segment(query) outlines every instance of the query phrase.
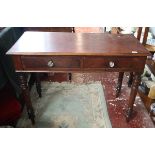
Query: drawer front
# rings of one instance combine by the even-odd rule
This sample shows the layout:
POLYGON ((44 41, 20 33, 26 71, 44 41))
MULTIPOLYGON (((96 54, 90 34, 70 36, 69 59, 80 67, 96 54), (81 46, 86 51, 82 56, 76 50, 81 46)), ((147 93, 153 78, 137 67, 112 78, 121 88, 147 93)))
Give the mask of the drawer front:
POLYGON ((116 69, 129 70, 131 69, 135 71, 139 69, 143 69, 145 64, 145 59, 147 58, 143 57, 85 57, 84 60, 84 68, 91 69, 91 68, 98 69, 107 69, 112 70, 116 69), (141 60, 141 61, 139 60, 140 58, 141 60))
POLYGON ((68 56, 22 56, 21 58, 24 70, 25 69, 36 69, 40 70, 44 69, 45 70, 60 69, 62 68, 62 69, 79 68, 80 68, 80 57, 68 56))

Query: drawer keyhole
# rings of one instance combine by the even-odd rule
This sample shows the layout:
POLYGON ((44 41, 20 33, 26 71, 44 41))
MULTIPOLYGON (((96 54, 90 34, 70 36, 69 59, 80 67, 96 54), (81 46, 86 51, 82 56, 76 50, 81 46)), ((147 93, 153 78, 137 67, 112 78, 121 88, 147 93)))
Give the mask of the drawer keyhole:
POLYGON ((48 67, 54 67, 54 64, 52 60, 50 60, 49 62, 48 60, 48 64, 47 62, 48 67))
POLYGON ((112 69, 115 65, 113 61, 110 61, 109 64, 109 65, 112 69))

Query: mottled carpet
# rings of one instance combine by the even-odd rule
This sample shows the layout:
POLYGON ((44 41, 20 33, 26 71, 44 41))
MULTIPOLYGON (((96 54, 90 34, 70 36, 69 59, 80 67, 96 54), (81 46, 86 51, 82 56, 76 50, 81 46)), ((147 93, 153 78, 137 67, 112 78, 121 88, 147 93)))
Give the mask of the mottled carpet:
POLYGON ((61 83, 53 82, 55 83, 49 82, 42 82, 42 98, 38 97, 35 87, 32 88, 31 93, 31 97, 34 109, 35 109, 36 120, 36 124, 33 126, 27 116, 26 109, 24 109, 22 116, 18 122, 17 127, 26 128, 34 127, 37 128, 107 128, 111 127, 111 125, 108 114, 107 109, 103 88, 100 82, 81 84, 63 82, 61 83))

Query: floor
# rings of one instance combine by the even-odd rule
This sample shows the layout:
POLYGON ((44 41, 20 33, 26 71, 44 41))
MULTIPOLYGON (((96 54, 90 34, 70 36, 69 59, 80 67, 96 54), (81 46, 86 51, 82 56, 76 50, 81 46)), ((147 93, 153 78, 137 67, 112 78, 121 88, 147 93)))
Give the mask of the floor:
POLYGON ((84 83, 82 84, 66 82, 48 82, 42 81, 41 85, 42 91, 42 96, 44 97, 39 98, 35 86, 31 89, 31 99, 33 106, 35 110, 35 125, 33 126, 30 120, 27 119, 27 112, 25 107, 21 117, 18 121, 17 127, 20 128, 32 128, 30 127, 39 128, 107 128, 111 127, 111 125, 106 107, 106 103, 104 98, 102 98, 103 94, 102 86, 99 82, 95 82, 87 84, 84 83))
MULTIPOLYGON (((113 73, 105 72, 103 73, 90 73, 84 74, 76 73, 72 74, 72 81, 79 83, 83 82, 94 81, 101 81, 104 89, 109 115, 112 125, 113 128, 154 128, 154 125, 146 109, 139 96, 137 95, 134 107, 133 119, 128 123, 126 122, 125 115, 125 110, 127 109, 128 99, 130 91, 130 88, 127 87, 127 81, 128 79, 126 75, 124 78, 122 88, 122 92, 118 98, 115 98, 115 88, 117 80, 118 74, 119 73, 113 73)), ((103 28, 95 27, 91 28, 87 27, 83 28, 77 27, 75 29, 75 33, 82 32, 87 32, 94 33, 92 32, 99 33, 104 31, 104 29, 103 28)), ((51 76, 50 80, 55 81, 59 81, 59 82, 68 80, 68 75, 64 74, 56 74, 53 76, 51 76)))

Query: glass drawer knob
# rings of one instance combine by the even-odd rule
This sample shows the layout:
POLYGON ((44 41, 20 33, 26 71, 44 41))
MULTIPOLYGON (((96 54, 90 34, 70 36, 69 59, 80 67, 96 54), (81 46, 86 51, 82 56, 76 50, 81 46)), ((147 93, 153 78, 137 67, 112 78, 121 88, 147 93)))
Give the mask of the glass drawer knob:
POLYGON ((109 65, 112 69, 115 65, 113 61, 110 61, 109 64, 109 65))
POLYGON ((52 60, 48 61, 48 65, 47 63, 48 67, 54 67, 54 64, 52 60))

